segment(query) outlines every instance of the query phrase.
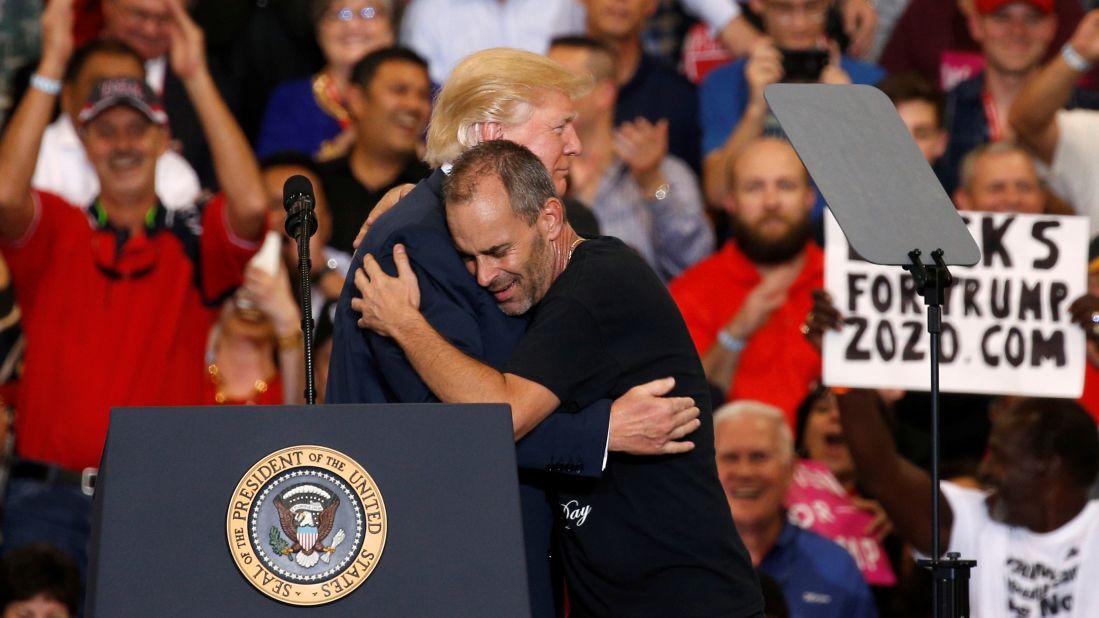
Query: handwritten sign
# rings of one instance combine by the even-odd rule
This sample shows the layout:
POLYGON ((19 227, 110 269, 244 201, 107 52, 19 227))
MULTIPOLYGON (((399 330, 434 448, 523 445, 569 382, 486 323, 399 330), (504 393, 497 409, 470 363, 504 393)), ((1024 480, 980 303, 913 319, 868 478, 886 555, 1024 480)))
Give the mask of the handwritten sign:
MULTIPOLYGON (((1078 398, 1083 388, 1085 341, 1080 328, 1069 321, 1068 306, 1086 291, 1088 221, 1085 217, 966 212, 963 218, 982 252, 982 260, 973 268, 950 266, 955 283, 948 289, 943 307, 940 377, 941 391, 1078 398)), ((837 223, 829 214, 826 218, 825 285, 846 322, 841 332, 826 334, 823 344, 823 379, 827 385, 930 390, 929 335, 926 328, 926 308, 910 275, 899 267, 870 264, 854 255, 837 223)))

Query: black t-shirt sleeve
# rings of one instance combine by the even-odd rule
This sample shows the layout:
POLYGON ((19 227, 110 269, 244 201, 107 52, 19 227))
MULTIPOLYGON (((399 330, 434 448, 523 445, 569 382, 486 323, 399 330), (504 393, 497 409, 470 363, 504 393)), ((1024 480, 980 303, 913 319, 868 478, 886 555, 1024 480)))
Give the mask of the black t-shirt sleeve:
POLYGON ((598 370, 605 363, 600 330, 594 317, 585 305, 566 295, 550 295, 538 307, 532 323, 507 365, 506 371, 535 382, 547 388, 555 394, 567 410, 591 404, 599 395, 592 395, 595 389, 584 387, 597 381, 602 373, 598 370))

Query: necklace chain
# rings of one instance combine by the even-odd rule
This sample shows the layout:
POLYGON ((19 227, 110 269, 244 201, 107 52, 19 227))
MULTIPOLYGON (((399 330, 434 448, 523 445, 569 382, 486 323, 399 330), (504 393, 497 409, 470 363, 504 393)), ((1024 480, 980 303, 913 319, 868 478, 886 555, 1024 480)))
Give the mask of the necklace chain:
POLYGON ((572 256, 575 250, 579 245, 587 239, 582 237, 578 237, 571 243, 567 258, 568 261, 571 261, 572 256))
MULTIPOLYGON (((216 363, 210 363, 208 367, 208 373, 215 388, 215 402, 219 404, 224 403, 229 399, 224 391, 224 378, 221 374, 220 369, 216 363)), ((253 384, 253 391, 244 400, 245 403, 254 404, 257 398, 268 390, 269 386, 267 381, 258 378, 253 384)))

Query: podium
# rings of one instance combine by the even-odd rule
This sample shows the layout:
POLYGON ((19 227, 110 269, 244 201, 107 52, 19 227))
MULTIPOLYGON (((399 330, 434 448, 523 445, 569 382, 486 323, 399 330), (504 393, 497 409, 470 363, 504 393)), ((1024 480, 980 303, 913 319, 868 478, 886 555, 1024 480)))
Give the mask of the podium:
POLYGON ((504 405, 367 405, 120 408, 113 411, 95 496, 86 614, 93 617, 132 616, 339 616, 530 616, 510 410, 504 405), (340 456, 327 459, 334 467, 320 475, 336 484, 306 482, 312 458, 323 467, 329 450, 340 456), (270 569, 256 570, 260 562, 295 579, 284 587, 267 580, 270 569), (358 511, 325 519, 335 493, 343 509, 357 503, 358 511), (248 539, 233 536, 239 522, 252 523, 248 539), (238 568, 238 558, 245 553, 251 562, 238 568), (328 603, 324 593, 342 594, 328 603), (381 540, 379 551, 367 550, 381 540), (353 579, 357 588, 343 590, 353 579))

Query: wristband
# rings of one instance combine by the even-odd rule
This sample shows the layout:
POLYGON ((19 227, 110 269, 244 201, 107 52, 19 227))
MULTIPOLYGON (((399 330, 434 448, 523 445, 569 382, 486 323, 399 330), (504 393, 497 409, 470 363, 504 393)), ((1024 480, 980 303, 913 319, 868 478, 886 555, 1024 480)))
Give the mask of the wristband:
POLYGON ((725 330, 723 329, 719 331, 717 339, 722 348, 733 354, 739 354, 747 344, 744 340, 732 336, 725 330))
POLYGON ((43 76, 35 72, 31 77, 30 86, 50 96, 57 96, 63 87, 61 81, 43 76))
POLYGON ((1091 68, 1091 64, 1076 50, 1072 47, 1071 43, 1067 42, 1061 48, 1060 54, 1065 63, 1071 68, 1079 72, 1086 72, 1091 68))

